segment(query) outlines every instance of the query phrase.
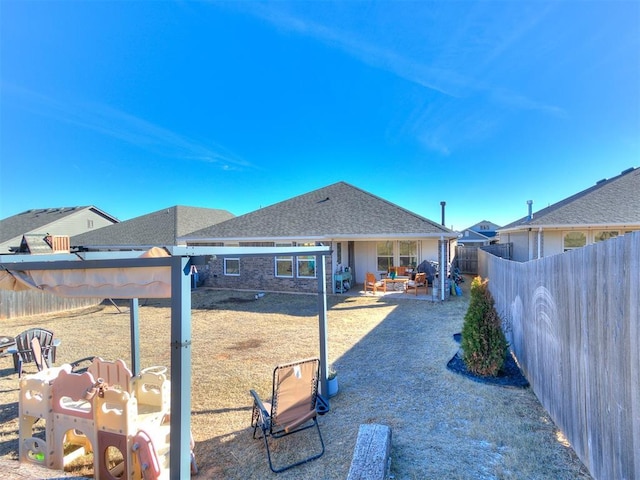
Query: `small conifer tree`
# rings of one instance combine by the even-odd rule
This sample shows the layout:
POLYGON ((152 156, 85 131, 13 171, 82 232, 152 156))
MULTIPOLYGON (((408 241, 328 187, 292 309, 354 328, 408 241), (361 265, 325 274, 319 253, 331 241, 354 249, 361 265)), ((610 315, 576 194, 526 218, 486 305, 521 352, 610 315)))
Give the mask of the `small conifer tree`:
POLYGON ((479 276, 472 281, 471 288, 470 304, 464 318, 464 323, 462 333, 461 345, 463 352, 463 359, 468 370, 476 375, 485 376, 497 376, 504 363, 507 352, 507 341, 501 327, 501 322, 494 305, 494 300, 487 286, 488 280, 483 281, 479 276))

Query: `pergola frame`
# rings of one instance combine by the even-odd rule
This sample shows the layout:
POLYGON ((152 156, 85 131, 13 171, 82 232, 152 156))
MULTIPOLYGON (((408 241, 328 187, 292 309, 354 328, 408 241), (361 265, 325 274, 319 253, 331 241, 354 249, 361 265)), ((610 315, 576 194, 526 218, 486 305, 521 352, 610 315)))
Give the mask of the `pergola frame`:
MULTIPOLYGON (((272 256, 316 256, 316 275, 318 282, 319 347, 321 393, 328 409, 327 382, 328 366, 326 302, 326 274, 325 257, 331 254, 330 246, 320 246, 310 247, 164 247, 171 256, 141 258, 139 247, 119 247, 120 251, 90 251, 73 254, 27 255, 0 255, 0 268, 8 271, 53 270, 65 270, 119 268, 131 269, 155 267, 170 267, 171 297, 171 397, 170 478, 178 480, 190 477, 191 376, 191 266, 204 264, 207 257, 272 256)), ((131 298, 131 360, 133 373, 138 374, 140 370, 140 359, 138 298, 131 298)))

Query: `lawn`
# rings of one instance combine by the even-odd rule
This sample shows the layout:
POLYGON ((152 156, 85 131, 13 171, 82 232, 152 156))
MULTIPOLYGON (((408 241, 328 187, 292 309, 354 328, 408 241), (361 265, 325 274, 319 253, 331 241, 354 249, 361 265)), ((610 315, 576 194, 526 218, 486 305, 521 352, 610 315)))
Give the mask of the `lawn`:
MULTIPOLYGON (((335 295, 328 299, 329 357, 338 372, 340 391, 331 401, 331 412, 319 418, 327 453, 318 460, 278 475, 279 479, 298 478, 344 479, 347 475, 360 423, 379 423, 391 426, 393 438, 391 473, 395 479, 590 479, 587 471, 530 390, 483 385, 449 371, 445 366, 459 348, 452 336, 461 330, 469 296, 456 297, 441 304, 405 298, 335 295)), ((250 388, 265 398, 270 396, 273 366, 318 354, 317 298, 313 296, 269 293, 257 300, 252 293, 200 289, 192 293, 192 430, 201 478, 249 479, 271 478, 262 441, 252 439, 250 388)), ((2 333, 13 335, 34 325, 52 329, 63 342, 58 352, 57 365, 90 355, 129 360, 129 311, 106 304, 97 308, 73 313, 29 317, 5 322, 2 333)), ((170 309, 167 301, 140 301, 141 367, 170 364, 170 309)), ((0 360, 0 459, 18 459, 18 380, 9 357, 0 360)), ((303 433, 274 451, 282 460, 307 448, 303 433)), ((26 373, 35 371, 30 364, 26 373)))

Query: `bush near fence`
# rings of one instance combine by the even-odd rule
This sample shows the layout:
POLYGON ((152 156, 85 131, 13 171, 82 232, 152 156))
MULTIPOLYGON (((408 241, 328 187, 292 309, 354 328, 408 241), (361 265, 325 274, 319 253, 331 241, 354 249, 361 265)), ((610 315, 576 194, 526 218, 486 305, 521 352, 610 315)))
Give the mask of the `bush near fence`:
POLYGON ((523 371, 537 396, 593 476, 598 479, 635 479, 640 477, 640 231, 622 236, 557 255, 522 263, 505 260, 479 251, 479 274, 489 279, 489 287, 503 320, 508 339, 523 371))

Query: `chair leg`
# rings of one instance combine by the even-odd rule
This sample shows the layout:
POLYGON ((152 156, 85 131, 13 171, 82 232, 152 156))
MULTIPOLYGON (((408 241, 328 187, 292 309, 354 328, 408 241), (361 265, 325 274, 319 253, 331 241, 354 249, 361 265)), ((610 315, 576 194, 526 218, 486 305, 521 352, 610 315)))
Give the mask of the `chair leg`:
POLYGON ((292 432, 290 433, 295 433, 302 430, 315 426, 318 434, 321 446, 321 451, 318 453, 297 462, 279 468, 275 468, 272 462, 268 439, 267 431, 263 435, 268 457, 268 462, 271 470, 275 473, 279 473, 290 469, 308 462, 319 458, 323 455, 325 451, 325 447, 324 443, 319 427, 319 425, 316 418, 313 419, 314 424, 297 431, 292 432))

